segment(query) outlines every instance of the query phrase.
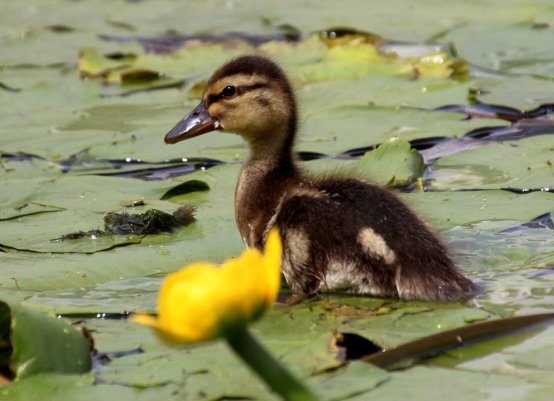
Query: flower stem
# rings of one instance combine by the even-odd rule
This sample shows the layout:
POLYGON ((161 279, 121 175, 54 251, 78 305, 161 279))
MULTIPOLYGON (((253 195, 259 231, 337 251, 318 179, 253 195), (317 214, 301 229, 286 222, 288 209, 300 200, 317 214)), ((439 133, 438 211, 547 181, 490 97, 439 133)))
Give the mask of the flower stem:
POLYGON ((317 401, 318 399, 309 389, 273 358, 273 357, 245 328, 236 330, 231 334, 226 337, 228 343, 237 355, 257 374, 266 382, 269 387, 287 401, 317 401))

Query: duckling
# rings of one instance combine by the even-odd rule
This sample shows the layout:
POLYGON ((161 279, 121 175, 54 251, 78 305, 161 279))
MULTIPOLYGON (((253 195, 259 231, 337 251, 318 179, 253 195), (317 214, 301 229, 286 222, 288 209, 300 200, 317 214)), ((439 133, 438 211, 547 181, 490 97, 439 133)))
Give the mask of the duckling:
POLYGON ((236 133, 246 141, 249 147, 249 155, 243 164, 235 194, 235 215, 238 229, 246 246, 261 249, 272 226, 279 227, 283 243, 282 273, 294 293, 307 296, 322 291, 345 292, 380 297, 392 297, 406 300, 451 301, 464 300, 474 295, 478 287, 457 269, 445 247, 424 222, 390 191, 362 179, 338 177, 317 178, 300 171, 295 161, 293 147, 297 130, 297 107, 294 93, 286 75, 274 61, 262 55, 247 55, 232 60, 216 70, 208 81, 200 103, 165 135, 165 142, 171 144, 213 131, 236 133))

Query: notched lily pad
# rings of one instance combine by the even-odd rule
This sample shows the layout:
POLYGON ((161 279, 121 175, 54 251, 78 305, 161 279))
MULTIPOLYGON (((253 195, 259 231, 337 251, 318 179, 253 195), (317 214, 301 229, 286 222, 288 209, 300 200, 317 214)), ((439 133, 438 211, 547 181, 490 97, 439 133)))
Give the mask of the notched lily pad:
POLYGON ((64 321, 32 310, 16 304, 10 305, 0 301, 0 377, 10 380, 18 380, 41 373, 54 373, 75 374, 87 372, 91 369, 91 360, 89 344, 83 333, 73 328, 64 321))
POLYGON ((362 358, 383 351, 383 348, 366 338, 355 333, 337 333, 333 336, 334 344, 339 351, 337 356, 337 360, 345 362, 362 358))

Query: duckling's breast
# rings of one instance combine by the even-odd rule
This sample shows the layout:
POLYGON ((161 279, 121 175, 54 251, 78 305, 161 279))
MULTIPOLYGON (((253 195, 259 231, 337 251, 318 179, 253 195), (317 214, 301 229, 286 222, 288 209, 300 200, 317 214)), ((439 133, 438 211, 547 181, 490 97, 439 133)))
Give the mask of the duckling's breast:
POLYGON ((363 266, 360 266, 355 263, 337 260, 337 261, 329 261, 319 290, 325 290, 335 292, 343 292, 359 294, 376 295, 381 295, 383 291, 374 281, 370 275, 365 272, 363 266))

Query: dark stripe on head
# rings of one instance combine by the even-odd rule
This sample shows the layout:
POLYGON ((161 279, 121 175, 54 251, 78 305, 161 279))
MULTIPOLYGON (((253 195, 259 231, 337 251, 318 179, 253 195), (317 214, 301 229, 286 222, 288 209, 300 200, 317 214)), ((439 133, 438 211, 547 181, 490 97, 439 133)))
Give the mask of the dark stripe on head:
POLYGON ((263 56, 257 55, 247 55, 232 60, 218 69, 208 81, 208 86, 223 78, 239 74, 244 75, 258 75, 267 77, 270 81, 274 83, 288 95, 292 100, 294 97, 290 84, 283 70, 273 61, 263 56))
MULTIPOLYGON (((266 83, 254 83, 256 84, 237 86, 236 88, 236 92, 239 96, 244 94, 245 93, 259 89, 268 87, 266 83)), ((212 94, 207 97, 207 105, 209 105, 220 100, 220 99, 225 97, 221 94, 212 94)))
POLYGON ((237 86, 237 91, 238 95, 241 95, 247 92, 248 92, 259 89, 266 88, 268 84, 262 83, 254 83, 256 84, 249 85, 237 86))
MULTIPOLYGON (((291 86, 287 77, 282 69, 274 62, 270 59, 260 55, 245 55, 232 60, 215 71, 209 80, 207 85, 209 86, 221 79, 235 75, 259 75, 267 78, 269 82, 280 88, 287 98, 289 105, 290 117, 288 123, 288 130, 290 134, 286 140, 285 146, 288 148, 292 147, 297 126, 296 103, 295 97, 291 86)), ((208 103, 219 100, 217 96, 212 95, 207 98, 208 103)), ((248 90, 254 90, 259 88, 256 83, 249 87, 242 87, 248 90)), ((241 94, 240 89, 236 88, 241 94)))

